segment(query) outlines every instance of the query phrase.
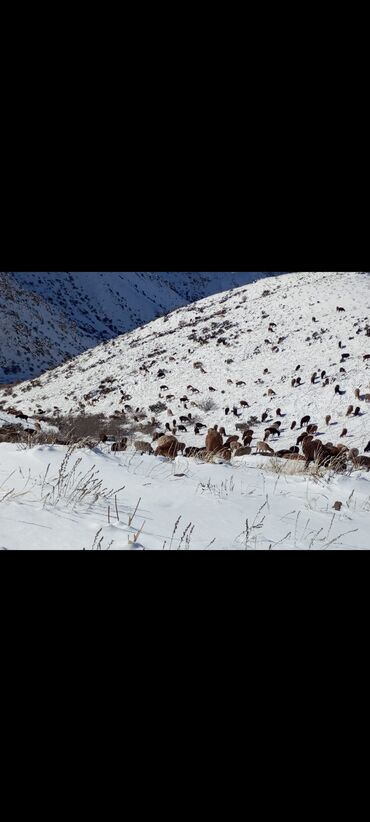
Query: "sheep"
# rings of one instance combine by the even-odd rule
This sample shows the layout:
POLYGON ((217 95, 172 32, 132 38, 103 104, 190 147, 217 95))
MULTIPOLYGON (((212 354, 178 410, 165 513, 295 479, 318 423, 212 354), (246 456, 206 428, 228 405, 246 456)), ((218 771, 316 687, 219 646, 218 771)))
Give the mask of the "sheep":
POLYGON ((305 467, 307 468, 312 461, 318 460, 319 465, 327 462, 332 455, 330 454, 330 450, 324 447, 322 442, 319 440, 311 440, 303 442, 302 448, 306 461, 305 467))
POLYGON ((307 432, 304 432, 300 435, 299 435, 296 441, 296 445, 299 446, 304 440, 308 438, 311 440, 313 439, 313 436, 308 434, 307 432))
POLYGON ((180 398, 180 402, 187 402, 189 401, 187 396, 184 395, 184 396, 180 398))
POLYGON ((185 444, 179 442, 175 437, 171 438, 167 437, 167 442, 159 444, 159 440, 155 452, 155 456, 175 457, 179 450, 183 449, 185 444))
POLYGON ((319 427, 315 424, 311 424, 307 426, 306 430, 308 434, 313 434, 317 432, 318 428, 319 427))
POLYGON ((180 433, 180 431, 183 432, 187 433, 187 428, 183 425, 179 425, 177 429, 180 433))
POLYGON ((246 383, 244 381, 240 380, 236 382, 236 386, 240 386, 244 385, 245 387, 246 383))
MULTIPOLYGON (((240 441, 239 440, 239 436, 237 435, 231 435, 233 436, 229 436, 224 444, 226 446, 230 446, 231 443, 240 441)), ((221 434, 221 429, 220 432, 221 434)))
POLYGON ((191 413, 190 413, 186 416, 180 416, 180 422, 184 423, 188 423, 191 418, 191 413))
POLYGON ((232 454, 236 457, 240 457, 242 456, 251 454, 251 447, 249 446, 244 446, 242 447, 236 448, 232 454))
POLYGON ((346 416, 347 416, 351 415, 354 409, 353 405, 349 405, 347 409, 346 416))
POLYGON ((137 440, 134 444, 135 450, 141 452, 141 454, 146 453, 152 455, 154 452, 152 447, 149 442, 137 440))
POLYGON ((337 309, 336 307, 337 312, 344 312, 345 310, 345 308, 343 307, 337 306, 337 309))
POLYGON ((214 392, 217 390, 215 389, 211 386, 209 386, 209 391, 214 392))
POLYGON ((266 454, 270 455, 270 454, 274 455, 274 451, 266 442, 258 441, 256 444, 256 453, 266 454))
POLYGON ((360 455, 353 460, 353 463, 355 468, 360 467, 366 467, 368 472, 370 468, 370 457, 360 455))
POLYGON ((307 416, 302 417, 300 425, 300 429, 301 428, 309 423, 311 418, 310 415, 305 415, 307 416))
POLYGON ((332 418, 331 415, 327 415, 325 418, 325 422, 327 426, 330 424, 332 418))
POLYGON ((360 399, 360 392, 359 388, 356 388, 354 393, 355 399, 361 400, 360 399))
POLYGON ((272 435, 270 436, 277 435, 279 438, 280 436, 280 432, 278 428, 271 427, 267 429, 265 429, 265 433, 264 440, 266 442, 270 435, 272 435))
POLYGON ((270 388, 269 390, 268 388, 267 395, 270 396, 276 396, 276 394, 274 390, 270 388))
POLYGON ((363 361, 369 360, 370 358, 370 354, 365 354, 367 355, 363 355, 363 361))
MULTIPOLYGON (((163 448, 161 447, 166 447, 172 442, 177 442, 177 438, 173 435, 161 435, 160 433, 159 437, 155 437, 155 439, 157 446, 158 447, 163 448)), ((154 441, 154 437, 153 440, 151 441, 154 441)))
POLYGON ((247 401, 243 400, 241 400, 240 403, 241 406, 244 407, 248 408, 250 407, 247 401))
POLYGON ((293 430, 296 426, 296 421, 294 421, 296 420, 292 421, 291 425, 290 430, 293 430))
MULTIPOLYGON (((240 442, 236 441, 232 441, 234 442, 230 442, 228 447, 229 447, 232 453, 237 449, 241 447, 244 447, 244 443, 243 446, 240 442)), ((228 443, 225 443, 225 448, 227 444, 228 443)))

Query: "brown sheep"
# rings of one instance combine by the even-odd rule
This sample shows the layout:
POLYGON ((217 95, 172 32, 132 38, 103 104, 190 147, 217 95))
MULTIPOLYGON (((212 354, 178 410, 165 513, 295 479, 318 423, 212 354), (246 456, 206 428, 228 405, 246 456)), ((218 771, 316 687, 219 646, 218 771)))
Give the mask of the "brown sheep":
POLYGON ((347 410, 346 415, 347 416, 351 415, 354 409, 353 405, 350 405, 347 410))
POLYGON ((134 444, 135 450, 141 452, 141 454, 145 453, 149 454, 153 454, 154 452, 152 447, 149 442, 137 440, 134 444))
POLYGON ((274 454, 274 450, 265 442, 259 441, 256 444, 256 453, 258 453, 272 455, 274 454))
POLYGON ((161 435, 158 437, 156 437, 156 446, 162 448, 162 447, 166 447, 172 442, 177 442, 177 438, 173 435, 161 435))
POLYGON ((331 415, 327 415, 325 418, 325 422, 327 426, 330 424, 332 418, 331 415))
POLYGON ((268 388, 267 395, 270 396, 275 396, 275 394, 274 390, 270 388, 269 390, 268 388))
POLYGON ((251 447, 249 446, 243 446, 245 447, 240 447, 235 449, 233 455, 236 457, 240 457, 246 455, 250 455, 251 453, 251 447))
POLYGON ((161 446, 157 446, 155 453, 156 456, 160 456, 169 457, 173 458, 176 457, 179 450, 183 450, 185 444, 178 442, 175 438, 167 444, 162 444, 161 446))
POLYGON ((221 434, 213 429, 209 429, 207 435, 206 434, 205 446, 208 453, 216 453, 222 448, 223 444, 223 439, 221 434))
POLYGON ((330 450, 325 448, 321 440, 305 440, 302 445, 302 449, 306 460, 306 468, 312 462, 318 460, 319 464, 323 464, 325 462, 331 457, 330 450))
POLYGON ((312 440, 313 438, 313 436, 308 434, 307 432, 304 432, 300 435, 299 435, 296 441, 296 445, 300 445, 304 440, 308 438, 308 439, 312 440))

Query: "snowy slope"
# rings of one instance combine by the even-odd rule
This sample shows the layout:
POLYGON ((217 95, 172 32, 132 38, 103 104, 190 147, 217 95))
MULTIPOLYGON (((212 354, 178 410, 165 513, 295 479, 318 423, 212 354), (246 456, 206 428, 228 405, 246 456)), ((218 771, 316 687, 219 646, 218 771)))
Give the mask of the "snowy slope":
MULTIPOLYGON (((362 358, 370 352, 370 274, 363 272, 308 272, 264 279, 182 308, 135 331, 91 349, 74 360, 30 382, 0 392, 0 415, 9 419, 5 409, 16 408, 27 414, 42 413, 52 418, 55 405, 63 412, 118 414, 130 438, 151 440, 134 420, 136 407, 160 422, 159 428, 190 412, 206 425, 224 425, 228 434, 236 434, 236 423, 247 422, 251 416, 257 417, 252 445, 263 438, 266 425, 282 410, 280 439, 271 436, 269 443, 274 449, 295 445, 302 415, 309 414, 322 440, 338 443, 343 426, 349 430, 342 442, 363 452, 370 438, 369 407, 363 396, 370 392, 370 361, 362 358), (349 405, 360 407, 360 416, 345 416, 349 405), (153 412, 150 407, 160 401, 166 408, 153 412), (302 385, 293 387, 290 381, 300 375, 302 385), (238 417, 224 411, 236 405, 238 417), (319 374, 325 370, 329 383, 325 385, 319 374), (268 410, 267 422, 261 423, 261 413, 268 410), (211 401, 214 406, 206 412, 204 404, 211 401), (360 390, 360 400, 354 399, 355 388, 360 390), (318 378, 311 384, 312 372, 318 372, 318 378), (291 421, 297 420, 296 430, 291 430, 291 421), (242 407, 241 400, 249 402, 249 408, 242 407), (193 366, 201 362, 204 372, 193 366), (333 392, 338 383, 342 394, 333 392), (200 392, 192 394, 189 384, 200 392), (343 353, 350 356, 341 363, 343 353)), ((15 444, 0 444, 0 546, 10 548, 26 547, 22 523, 27 522, 27 547, 92 548, 97 530, 104 550, 114 540, 112 548, 186 548, 186 535, 180 545, 182 535, 188 524, 189 548, 295 548, 300 549, 369 548, 370 474, 363 471, 321 479, 303 472, 302 464, 294 466, 294 474, 275 474, 272 459, 254 455, 231 459, 231 464, 204 464, 180 456, 172 463, 162 458, 135 454, 132 448, 114 456, 107 445, 93 451, 79 451, 69 459, 72 466, 77 458, 82 460, 60 498, 49 498, 67 449, 49 445, 22 451, 15 444), (94 466, 108 494, 94 503, 90 495, 78 502, 72 491, 79 471, 83 473, 94 466), (141 499, 131 527, 127 519, 141 499), (120 521, 115 515, 115 490, 125 486, 116 496, 120 521), (127 542, 143 526, 134 545, 127 542), (342 502, 342 511, 332 510, 336 501, 342 502), (47 481, 42 480, 49 465, 47 481)), ((204 435, 196 435, 191 424, 178 437, 188 445, 203 445, 204 435)))
POLYGON ((243 465, 216 465, 200 463, 180 457, 171 463, 157 458, 126 453, 115 455, 104 450, 78 451, 68 456, 65 448, 45 446, 23 451, 9 443, 0 446, 0 549, 58 549, 91 550, 94 544, 104 550, 144 549, 149 550, 214 550, 295 549, 328 550, 344 548, 369 549, 369 523, 370 501, 369 476, 358 472, 350 477, 335 476, 329 481, 318 482, 307 476, 278 476, 270 473, 249 456, 243 465), (102 489, 96 500, 95 483, 102 481, 102 489), (334 511, 333 506, 339 499, 343 504, 341 511, 334 511), (63 477, 58 490, 59 476, 63 477))
MULTIPOLYGON (((60 367, 41 376, 35 385, 31 383, 19 384, 8 394, 0 391, 0 402, 5 410, 12 406, 30 414, 41 410, 51 416, 56 405, 62 413, 123 413, 124 405, 142 409, 151 417, 150 406, 159 401, 164 402, 165 410, 154 413, 163 425, 171 419, 170 410, 176 419, 193 411, 207 424, 235 425, 236 418, 224 414, 225 407, 237 406, 241 422, 270 408, 272 418, 276 419, 276 410, 279 406, 289 422, 308 413, 321 426, 326 415, 331 414, 338 426, 345 421, 354 445, 368 437, 368 404, 361 402, 363 416, 344 418, 348 404, 355 404, 353 389, 359 388, 362 395, 369 392, 369 366, 362 356, 370 351, 370 338, 366 336, 365 325, 370 322, 370 275, 362 272, 339 273, 308 272, 265 279, 238 289, 211 297, 180 309, 133 332, 102 344, 60 367), (312 386, 310 379, 313 372, 325 370, 331 383, 324 388, 320 377, 312 386), (200 406, 211 399, 215 406, 207 413, 200 406), (291 388, 291 380, 299 375, 302 381, 299 387, 291 388), (187 411, 179 398, 185 395, 189 398, 187 411), (338 381, 344 393, 338 395, 333 392, 338 381), (205 374, 193 366, 198 361, 203 365, 205 374), (239 405, 242 398, 251 406, 244 409, 239 405), (276 391, 273 399, 267 396, 268 388, 276 391), (272 333, 268 331, 270 321, 277 326, 272 333), (193 395, 187 385, 191 385, 200 392, 193 395), (337 305, 343 306, 346 311, 337 313, 337 305), (351 356, 341 364, 342 354, 351 356), (237 386, 236 381, 243 381, 246 385, 237 386)), ((280 442, 292 444, 292 436, 283 424, 280 442)), ((332 435, 338 434, 332 425, 332 435)), ((194 442, 190 427, 189 438, 194 442)))
POLYGON ((178 272, 12 272, 0 275, 0 383, 34 377, 97 344, 142 325, 180 306, 211 294, 240 285, 262 276, 263 272, 228 273, 178 272))

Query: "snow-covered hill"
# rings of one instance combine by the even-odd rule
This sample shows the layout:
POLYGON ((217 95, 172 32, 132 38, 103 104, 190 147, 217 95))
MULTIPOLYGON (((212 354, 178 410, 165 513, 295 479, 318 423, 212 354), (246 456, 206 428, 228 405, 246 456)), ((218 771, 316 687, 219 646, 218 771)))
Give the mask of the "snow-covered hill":
MULTIPOLYGON (((178 416, 197 412, 207 424, 236 422, 236 417, 226 417, 224 409, 236 405, 241 422, 253 415, 259 417, 268 408, 275 419, 278 406, 290 421, 308 413, 319 424, 328 413, 341 422, 349 404, 355 404, 353 391, 358 387, 362 395, 369 392, 369 366, 362 356, 370 352, 370 339, 366 334, 366 325, 370 323, 370 274, 360 272, 307 272, 264 279, 241 288, 213 296, 179 309, 132 332, 101 344, 60 367, 42 375, 35 381, 17 385, 0 396, 4 408, 12 406, 30 414, 42 411, 47 416, 52 415, 55 407, 62 413, 101 413, 108 415, 123 413, 126 406, 143 409, 149 418, 154 414, 163 424, 178 416), (319 375, 325 370, 329 384, 325 386, 319 375), (163 403, 163 412, 150 409, 159 402, 163 403), (300 377, 301 384, 292 388, 291 380, 300 377), (342 391, 340 395, 334 393, 334 386, 339 383, 342 391), (319 374, 313 385, 310 381, 313 371, 319 374), (182 396, 189 397, 185 414, 182 396), (266 396, 269 388, 276 392, 272 397, 266 396), (240 403, 247 400, 249 407, 243 408, 240 403), (204 403, 211 405, 209 412, 203 408, 204 403), (346 309, 338 313, 337 306, 346 309)), ((350 435, 366 437, 368 405, 362 402, 363 416, 348 419, 350 435)), ((130 411, 126 409, 126 419, 130 419, 130 411)))
POLYGON ((104 343, 36 379, 0 391, 0 418, 9 423, 9 409, 57 420, 59 414, 102 414, 121 423, 130 440, 127 453, 112 455, 109 444, 70 456, 68 469, 63 468, 67 450, 61 446, 43 446, 22 452, 17 445, 5 443, 0 446, 0 488, 5 500, 0 495, 0 546, 22 548, 22 520, 28 522, 27 540, 31 547, 46 547, 51 539, 57 547, 108 547, 113 539, 113 547, 170 548, 369 548, 370 475, 364 471, 322 480, 304 472, 304 463, 292 464, 295 473, 274 473, 272 459, 255 455, 255 442, 262 440, 268 423, 281 419, 281 437, 270 436, 269 444, 275 450, 295 446, 303 415, 318 425, 317 435, 325 442, 341 442, 363 454, 370 437, 370 403, 364 397, 370 394, 370 350, 370 274, 363 272, 305 272, 260 280, 181 308, 134 331, 104 343), (151 441, 151 435, 141 429, 154 416, 160 429, 191 414, 192 419, 178 435, 186 445, 203 446, 205 433, 195 434, 193 423, 195 417, 206 426, 221 425, 233 436, 239 423, 250 423, 254 431, 251 454, 217 466, 178 456, 174 462, 133 452, 135 439, 151 441), (107 489, 125 489, 94 497, 96 481, 107 489), (80 480, 88 471, 93 472, 94 482, 80 480), (83 488, 92 490, 81 498, 83 488), (339 501, 343 509, 332 508, 339 501))
POLYGON ((98 344, 102 341, 132 330, 182 305, 243 284, 264 276, 264 272, 225 273, 183 272, 12 272, 0 274, 0 383, 31 378, 98 344))

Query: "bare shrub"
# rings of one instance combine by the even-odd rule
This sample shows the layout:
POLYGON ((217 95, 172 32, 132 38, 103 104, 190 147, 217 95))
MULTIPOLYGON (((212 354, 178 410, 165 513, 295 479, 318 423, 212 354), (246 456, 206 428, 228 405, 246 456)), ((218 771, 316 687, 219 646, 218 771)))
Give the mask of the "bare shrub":
POLYGON ((218 407, 216 403, 210 398, 198 403, 198 406, 202 411, 207 412, 214 410, 218 407))

